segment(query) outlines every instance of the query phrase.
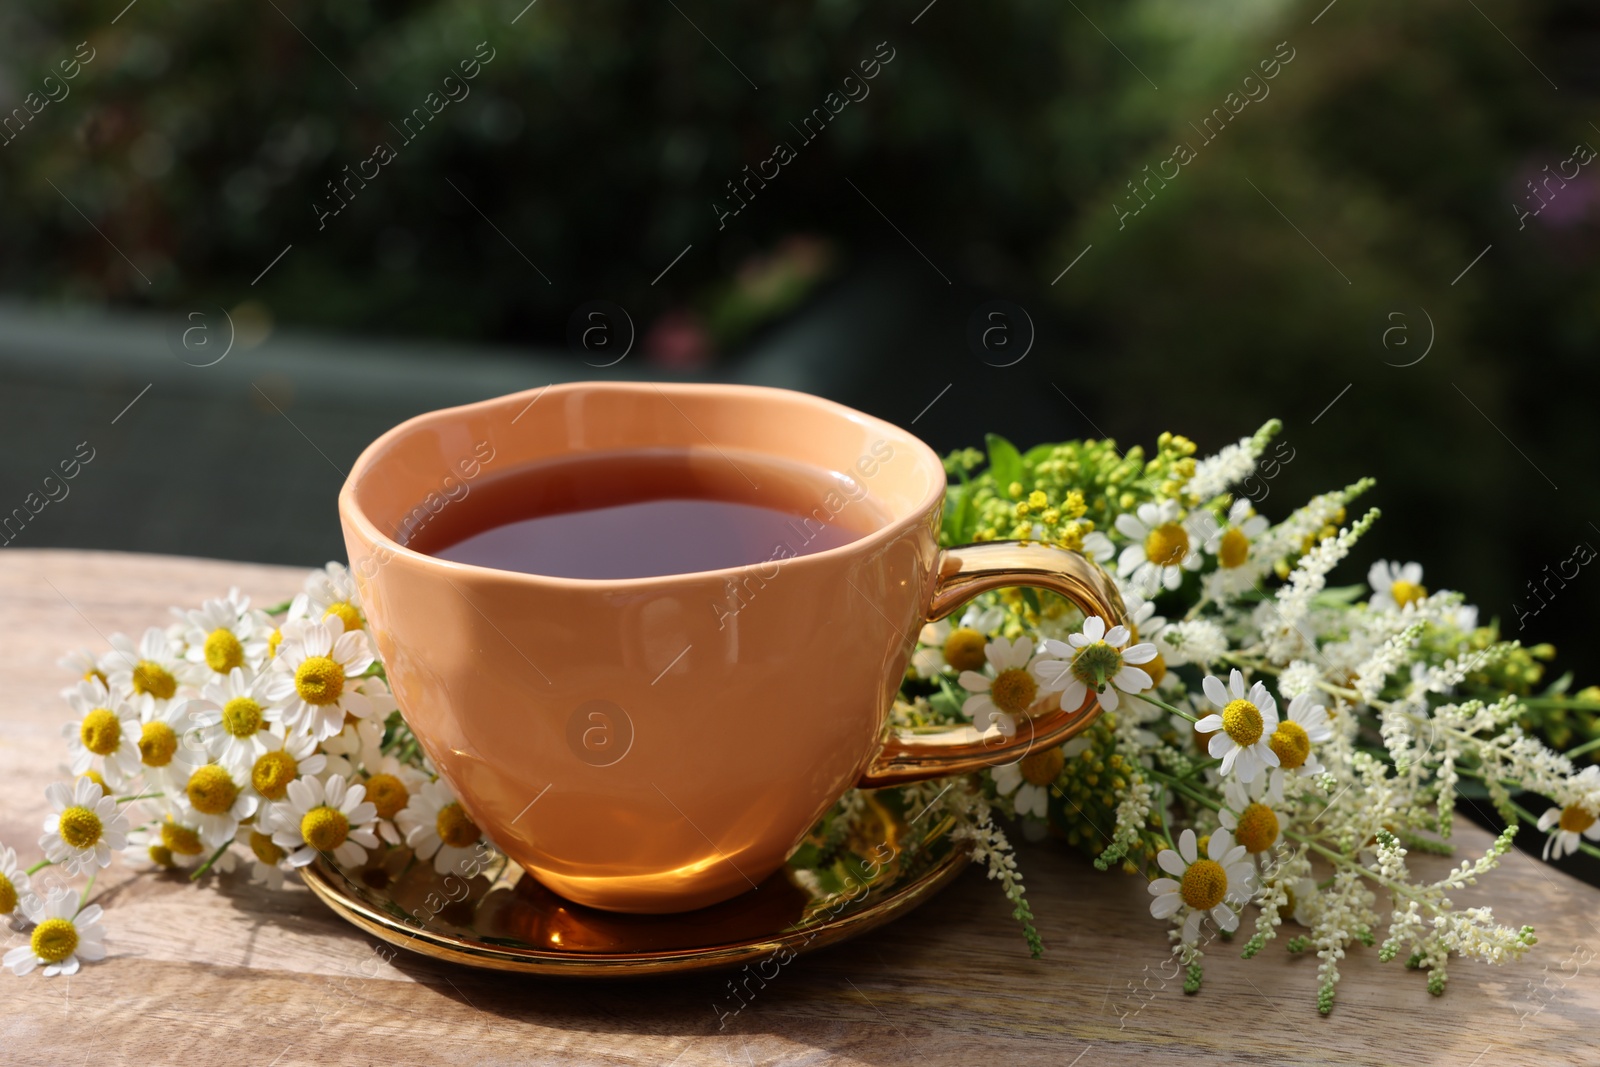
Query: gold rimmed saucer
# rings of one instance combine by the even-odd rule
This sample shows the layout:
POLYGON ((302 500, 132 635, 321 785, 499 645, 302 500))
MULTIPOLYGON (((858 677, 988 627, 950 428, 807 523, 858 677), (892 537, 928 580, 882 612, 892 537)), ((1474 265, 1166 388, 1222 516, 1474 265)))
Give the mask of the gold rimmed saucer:
POLYGON ((867 794, 863 808, 840 839, 809 838, 785 867, 748 893, 708 908, 673 915, 627 915, 591 909, 560 898, 497 854, 485 874, 441 874, 400 846, 376 855, 366 867, 346 871, 322 856, 301 871, 304 882, 340 916, 390 944, 419 954, 482 968, 538 974, 589 977, 631 977, 727 967, 785 952, 797 954, 840 941, 893 920, 925 901, 956 876, 970 859, 970 845, 952 839, 950 818, 933 815, 905 816, 893 798, 867 794))

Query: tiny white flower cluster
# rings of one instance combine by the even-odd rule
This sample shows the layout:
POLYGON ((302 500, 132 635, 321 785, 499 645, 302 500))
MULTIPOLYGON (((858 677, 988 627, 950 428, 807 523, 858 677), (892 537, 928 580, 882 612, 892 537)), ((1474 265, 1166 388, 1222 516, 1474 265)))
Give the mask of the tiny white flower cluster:
MULTIPOLYGON (((964 616, 984 623, 964 636, 968 668, 937 657, 924 633, 920 669, 902 694, 953 720, 960 716, 1017 735, 1020 717, 1061 709, 1087 714, 1094 701, 1105 714, 1062 747, 983 774, 983 793, 997 812, 1044 825, 1109 866, 1150 875, 1151 914, 1172 924, 1191 992, 1199 987, 1206 924, 1232 932, 1247 905, 1261 910, 1244 955, 1255 956, 1286 921, 1306 927, 1287 947, 1320 957, 1319 1008, 1329 1011, 1345 951, 1384 936, 1384 959, 1404 951, 1439 993, 1451 953, 1494 962, 1518 957, 1534 943, 1531 928, 1498 925, 1487 909, 1456 909, 1448 893, 1496 867, 1517 826, 1538 825, 1548 858, 1600 847, 1600 766, 1583 769, 1524 729, 1523 701, 1538 671, 1533 652, 1499 637, 1456 592, 1427 590, 1421 564, 1378 561, 1368 571, 1369 594, 1330 585, 1329 578, 1378 517, 1375 509, 1352 519, 1346 509, 1374 484, 1367 480, 1317 497, 1274 524, 1226 491, 1253 475, 1276 422, 1207 459, 1191 460, 1192 444, 1164 434, 1155 458, 1092 440, 1017 451, 991 437, 991 470, 950 486, 948 506, 961 520, 943 531, 948 543, 1025 536, 1028 518, 1072 510, 1073 522, 1054 542, 1106 565, 1127 606, 1126 620, 1091 618, 1045 596, 1004 591, 977 597, 964 616), (1447 853, 1458 784, 1480 786, 1513 829, 1483 856, 1435 882, 1418 881, 1407 859, 1417 851, 1447 853), (1516 800, 1527 792, 1549 796, 1556 805, 1537 817, 1516 800), (1379 893, 1391 901, 1387 919, 1378 910, 1379 893)), ((1540 694, 1541 706, 1562 705, 1560 695, 1540 694)))

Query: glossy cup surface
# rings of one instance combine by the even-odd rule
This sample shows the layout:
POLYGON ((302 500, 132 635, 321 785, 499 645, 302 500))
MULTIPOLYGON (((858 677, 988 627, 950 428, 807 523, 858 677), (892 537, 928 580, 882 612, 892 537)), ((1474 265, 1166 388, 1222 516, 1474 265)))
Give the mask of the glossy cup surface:
POLYGON ((937 520, 945 483, 941 461, 923 442, 895 426, 825 400, 783 390, 739 386, 580 382, 421 415, 391 430, 361 454, 340 495, 340 512, 351 565, 396 698, 422 745, 479 827, 541 883, 576 902, 619 911, 666 912, 700 908, 750 889, 778 868, 817 818, 856 781, 883 743, 886 718, 935 583, 937 520), (697 464, 728 464, 751 452, 836 473, 836 492, 816 501, 818 518, 865 502, 880 517, 873 532, 837 549, 742 567, 640 580, 555 579, 448 562, 403 547, 404 534, 447 508, 471 508, 473 482, 531 463, 568 456, 662 446, 686 449, 697 464))

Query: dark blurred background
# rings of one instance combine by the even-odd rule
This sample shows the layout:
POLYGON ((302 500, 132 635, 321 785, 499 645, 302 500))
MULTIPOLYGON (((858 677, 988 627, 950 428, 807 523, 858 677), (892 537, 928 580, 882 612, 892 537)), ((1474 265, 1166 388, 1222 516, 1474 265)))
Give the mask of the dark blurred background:
POLYGON ((1050 0, 857 2, 346 0, 6 0, 0 17, 0 513, 22 505, 60 461, 92 449, 69 492, 5 535, 12 546, 110 548, 311 564, 343 555, 334 506, 344 468, 385 427, 423 410, 555 381, 606 377, 750 381, 814 390, 915 429, 943 451, 1001 432, 1021 445, 1083 435, 1146 443, 1168 428, 1212 450, 1279 416, 1293 455, 1259 507, 1276 518, 1311 494, 1372 473, 1385 517, 1344 577, 1358 582, 1372 557, 1422 560, 1428 587, 1456 586, 1525 641, 1553 641, 1583 682, 1593 681, 1596 577, 1583 571, 1534 615, 1525 586, 1559 569, 1582 541, 1600 546, 1594 411, 1600 316, 1600 11, 1576 0, 1334 0, 1050 0))

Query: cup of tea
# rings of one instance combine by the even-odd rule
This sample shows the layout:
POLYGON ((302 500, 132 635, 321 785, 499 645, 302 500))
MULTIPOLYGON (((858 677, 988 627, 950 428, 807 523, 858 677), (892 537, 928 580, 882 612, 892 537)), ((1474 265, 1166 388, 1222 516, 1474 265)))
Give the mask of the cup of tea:
POLYGON ((972 771, 1064 742, 1100 714, 1091 694, 1080 708, 1047 708, 1009 735, 967 724, 927 731, 892 730, 887 717, 920 628, 989 589, 1026 584, 1055 592, 1114 624, 1125 614, 1112 581, 1081 554, 1037 543, 998 542, 942 549, 936 540, 946 481, 940 457, 906 430, 830 401, 785 390, 742 385, 569 383, 420 415, 387 432, 361 454, 341 491, 338 505, 352 569, 395 696, 412 731, 476 824, 539 882, 572 901, 607 910, 653 913, 693 910, 751 890, 781 867, 818 818, 852 786, 879 787, 972 771))

